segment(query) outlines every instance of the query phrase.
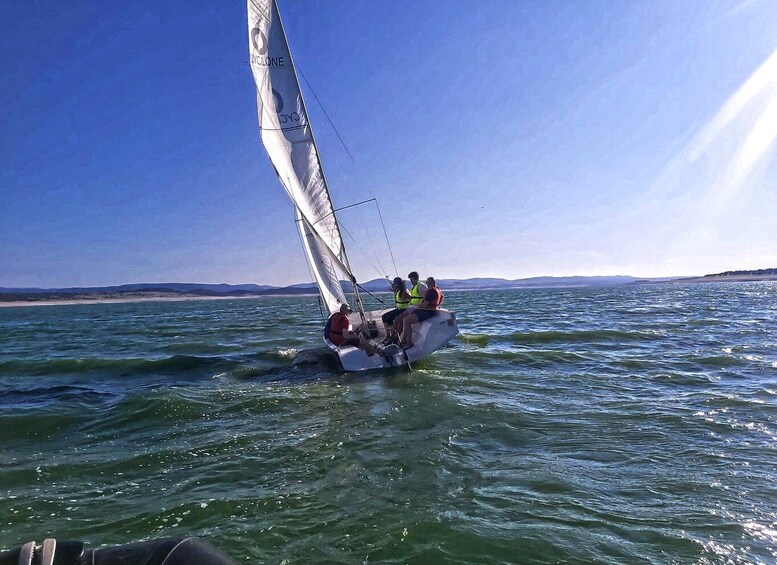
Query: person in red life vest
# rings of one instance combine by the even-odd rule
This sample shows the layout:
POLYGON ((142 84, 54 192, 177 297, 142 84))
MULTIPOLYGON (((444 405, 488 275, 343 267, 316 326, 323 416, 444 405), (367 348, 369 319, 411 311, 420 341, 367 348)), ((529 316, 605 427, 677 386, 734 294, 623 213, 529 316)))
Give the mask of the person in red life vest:
POLYGON ((324 335, 334 344, 339 347, 345 345, 361 348, 370 356, 374 355, 378 350, 370 342, 360 335, 353 333, 349 331, 348 308, 348 304, 342 304, 339 311, 332 315, 327 325, 329 329, 329 336, 324 335))
POLYGON ((401 341, 400 346, 406 349, 413 346, 412 340, 412 324, 426 320, 436 315, 443 298, 443 294, 436 286, 436 281, 432 276, 426 280, 427 290, 424 295, 423 301, 406 317, 402 321, 401 341))

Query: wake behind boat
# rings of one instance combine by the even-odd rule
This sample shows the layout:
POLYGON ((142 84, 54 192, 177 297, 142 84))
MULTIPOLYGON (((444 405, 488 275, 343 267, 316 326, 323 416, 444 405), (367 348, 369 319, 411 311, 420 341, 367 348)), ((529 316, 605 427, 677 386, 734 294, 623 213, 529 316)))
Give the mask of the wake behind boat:
MULTIPOLYGON (((365 311, 358 284, 349 260, 323 168, 287 39, 275 0, 247 0, 250 65, 257 89, 257 107, 261 139, 281 184, 292 200, 305 254, 318 288, 322 304, 330 316, 339 311, 341 304, 349 304, 355 312, 349 318, 350 325, 374 346, 387 336, 380 316, 386 311, 365 311), (342 287, 341 280, 351 281, 352 294, 350 304, 342 287)), ((458 332, 455 313, 441 309, 433 317, 415 324, 412 329, 412 348, 406 349, 396 345, 389 345, 378 354, 370 356, 363 350, 349 345, 338 346, 325 339, 326 344, 335 354, 343 370, 354 371, 406 365, 429 355, 449 342, 458 332)))

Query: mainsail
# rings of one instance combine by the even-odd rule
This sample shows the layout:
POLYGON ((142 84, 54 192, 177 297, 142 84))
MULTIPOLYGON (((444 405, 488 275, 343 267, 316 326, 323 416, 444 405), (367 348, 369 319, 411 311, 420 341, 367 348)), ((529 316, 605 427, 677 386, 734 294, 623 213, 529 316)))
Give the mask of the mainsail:
POLYGON ((263 143, 280 181, 295 205, 296 217, 307 259, 324 303, 330 314, 335 312, 346 299, 340 282, 341 278, 353 279, 308 117, 299 82, 275 0, 247 0, 250 63, 257 90, 258 119, 263 143))

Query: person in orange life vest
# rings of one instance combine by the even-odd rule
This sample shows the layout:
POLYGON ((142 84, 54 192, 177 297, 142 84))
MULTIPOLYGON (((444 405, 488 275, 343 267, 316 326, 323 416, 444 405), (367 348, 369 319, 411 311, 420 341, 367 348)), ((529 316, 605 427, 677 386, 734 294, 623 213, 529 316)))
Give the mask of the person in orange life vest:
POLYGON ((440 290, 436 287, 436 282, 433 277, 429 277, 426 282, 428 288, 421 303, 413 310, 411 314, 404 318, 402 322, 401 341, 400 345, 404 348, 408 348, 413 346, 412 340, 412 326, 413 324, 430 318, 436 314, 443 299, 443 295, 440 290))
POLYGON ((364 349, 368 356, 372 356, 377 352, 377 348, 363 337, 349 331, 348 308, 348 304, 342 304, 339 311, 332 315, 330 324, 329 339, 332 343, 338 346, 348 345, 364 349))
POLYGON ((391 284, 391 289, 394 295, 395 303, 395 308, 383 314, 382 319, 386 333, 386 337, 382 345, 388 345, 398 337, 397 333, 393 325, 395 319, 400 315, 405 312, 409 305, 412 297, 406 288, 405 281, 400 277, 395 277, 391 284))

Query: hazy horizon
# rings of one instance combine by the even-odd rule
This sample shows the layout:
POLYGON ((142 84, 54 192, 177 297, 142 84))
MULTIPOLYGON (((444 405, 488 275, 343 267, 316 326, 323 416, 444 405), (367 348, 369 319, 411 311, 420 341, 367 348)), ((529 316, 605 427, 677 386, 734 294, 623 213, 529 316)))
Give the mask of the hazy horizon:
MULTIPOLYGON (((239 282, 235 283, 217 282, 200 282, 189 280, 185 281, 136 281, 107 285, 69 285, 53 287, 28 287, 13 286, 0 283, 0 289, 31 289, 56 290, 74 288, 101 288, 146 285, 194 285, 211 286, 224 285, 237 287, 242 286, 265 286, 277 288, 309 286, 316 286, 315 280, 301 281, 279 285, 274 285, 263 282, 239 282)), ((639 277, 631 275, 599 275, 539 276, 515 278, 495 277, 450 277, 438 278, 438 281, 464 281, 488 279, 509 282, 518 282, 536 279, 571 279, 575 278, 606 279, 624 278, 640 280, 674 279, 702 277, 709 274, 681 275, 666 277, 639 277)), ((357 282, 364 284, 378 282, 384 279, 374 278, 357 282)))

